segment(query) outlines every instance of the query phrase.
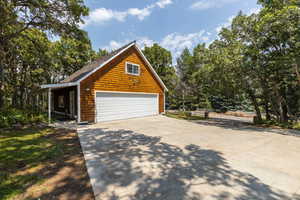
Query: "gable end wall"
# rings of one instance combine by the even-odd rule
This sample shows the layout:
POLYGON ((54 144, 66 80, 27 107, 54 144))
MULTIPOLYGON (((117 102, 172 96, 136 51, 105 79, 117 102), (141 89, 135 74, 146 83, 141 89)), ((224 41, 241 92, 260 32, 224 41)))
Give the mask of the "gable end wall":
POLYGON ((80 83, 81 117, 81 121, 85 121, 94 122, 95 118, 95 91, 99 90, 104 91, 134 92, 153 93, 159 93, 159 111, 160 113, 164 112, 164 90, 157 80, 154 76, 150 69, 147 65, 143 60, 140 55, 134 47, 132 47, 120 55, 105 66, 100 69, 85 79, 80 83), (125 73, 125 62, 130 62, 135 63, 140 65, 140 76, 129 75, 125 73))

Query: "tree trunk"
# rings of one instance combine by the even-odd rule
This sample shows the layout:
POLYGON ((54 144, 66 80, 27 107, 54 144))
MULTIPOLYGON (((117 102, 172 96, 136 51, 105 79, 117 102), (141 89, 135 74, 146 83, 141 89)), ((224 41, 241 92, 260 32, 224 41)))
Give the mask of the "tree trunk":
POLYGON ((288 111, 286 105, 285 106, 282 100, 282 96, 277 95, 279 96, 276 97, 276 101, 278 106, 278 114, 279 112, 278 120, 279 122, 284 123, 288 121, 288 115, 287 117, 288 111))
POLYGON ((2 83, 0 83, 0 108, 1 110, 4 106, 4 89, 2 83))
POLYGON ((261 110, 260 112, 259 105, 255 96, 254 92, 250 89, 248 89, 248 94, 252 102, 256 112, 256 116, 258 121, 262 121, 261 110))
MULTIPOLYGON (((3 59, 5 58, 1 58, 0 61, 0 109, 4 107, 4 68, 3 59)), ((0 55, 3 55, 1 51, 3 50, 1 48, 0 50, 0 55)))
POLYGON ((300 74, 299 70, 300 66, 299 68, 300 62, 300 58, 296 58, 296 63, 294 64, 295 72, 296 75, 298 80, 299 86, 300 84, 300 74))
POLYGON ((271 107, 272 105, 272 104, 270 100, 271 99, 270 96, 270 92, 269 87, 267 81, 268 83, 268 78, 267 76, 264 76, 260 77, 260 84, 262 88, 263 94, 264 109, 266 114, 266 120, 271 120, 270 111, 269 103, 271 103, 271 107))
POLYGON ((17 93, 18 89, 16 87, 14 93, 13 91, 12 102, 12 106, 16 108, 17 106, 18 108, 18 91, 17 93))
POLYGON ((288 121, 288 110, 286 105, 283 105, 283 112, 282 117, 283 115, 282 122, 287 123, 288 121))
POLYGON ((20 91, 19 101, 20 100, 19 108, 23 109, 24 105, 26 104, 24 100, 24 93, 25 95, 24 87, 21 86, 19 89, 20 91))
POLYGON ((281 109, 280 120, 283 124, 284 123, 288 122, 288 107, 286 99, 286 88, 281 88, 278 95, 280 95, 279 101, 281 109))
POLYGON ((283 122, 284 116, 283 111, 283 107, 281 102, 279 101, 281 100, 278 100, 279 108, 279 121, 282 122, 283 122))
POLYGON ((265 107, 266 116, 266 120, 269 120, 267 121, 271 120, 271 118, 269 108, 269 104, 266 100, 264 107, 265 107))
POLYGON ((183 90, 183 103, 182 101, 183 111, 187 110, 185 108, 185 95, 183 90))

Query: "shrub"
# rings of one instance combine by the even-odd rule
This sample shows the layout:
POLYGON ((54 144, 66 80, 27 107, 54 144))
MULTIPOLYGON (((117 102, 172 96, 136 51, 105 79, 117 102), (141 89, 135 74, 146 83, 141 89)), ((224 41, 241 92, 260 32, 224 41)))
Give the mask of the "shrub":
POLYGON ((6 128, 11 127, 16 124, 19 124, 24 125, 33 123, 44 122, 48 119, 47 118, 44 114, 36 112, 29 110, 23 110, 12 108, 8 108, 0 110, 0 128, 6 128))
POLYGON ((254 119, 254 124, 261 125, 271 126, 275 126, 283 128, 292 129, 300 130, 300 122, 294 122, 296 123, 290 122, 282 123, 278 122, 275 120, 267 120, 263 119, 262 121, 257 121, 256 124, 254 119))
POLYGON ((192 115, 192 113, 188 111, 179 111, 177 114, 180 116, 187 117, 191 117, 192 115))
POLYGON ((298 122, 294 124, 293 127, 295 129, 300 130, 300 122, 298 122))

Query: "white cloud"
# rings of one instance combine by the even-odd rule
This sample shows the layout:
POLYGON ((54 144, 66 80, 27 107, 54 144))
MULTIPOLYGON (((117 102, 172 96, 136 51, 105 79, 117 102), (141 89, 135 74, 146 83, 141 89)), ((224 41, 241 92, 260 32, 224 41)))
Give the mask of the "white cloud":
POLYGON ((147 37, 141 37, 137 39, 137 43, 142 49, 147 46, 148 47, 154 46, 152 45, 157 42, 153 41, 155 40, 150 39, 147 37))
POLYGON ((129 40, 119 41, 111 40, 108 45, 101 47, 101 49, 105 49, 109 51, 115 50, 121 47, 130 42, 129 40))
POLYGON ((215 28, 215 30, 218 34, 222 29, 222 28, 226 28, 230 26, 235 16, 230 16, 227 20, 227 21, 219 25, 215 28))
POLYGON ((114 11, 109 9, 103 8, 99 8, 91 12, 89 16, 86 20, 84 25, 87 25, 93 23, 103 23, 107 21, 109 21, 113 19, 120 21, 124 21, 127 14, 126 12, 122 12, 114 11))
POLYGON ((212 8, 219 8, 226 4, 233 3, 238 1, 240 0, 199 0, 201 1, 197 1, 190 6, 191 9, 198 10, 204 10, 212 8))
POLYGON ((200 1, 196 2, 193 4, 191 6, 192 9, 203 10, 215 7, 216 6, 214 2, 204 1, 200 1))
POLYGON ((147 8, 140 9, 136 8, 132 8, 128 9, 127 14, 128 12, 128 15, 136 16, 139 20, 143 20, 143 19, 151 14, 151 9, 153 8, 149 7, 145 7, 147 8))
MULTIPOLYGON (((180 55, 185 48, 192 50, 196 45, 200 43, 207 42, 209 43, 211 33, 210 33, 203 30, 198 32, 185 34, 176 33, 172 33, 164 37, 161 41, 157 41, 150 39, 147 37, 137 37, 137 42, 139 46, 143 49, 146 46, 151 47, 154 43, 158 43, 158 44, 172 52, 173 60, 174 64, 176 62, 176 58, 180 55)), ((130 42, 132 40, 127 39, 120 42, 114 41, 115 40, 110 41, 108 45, 101 48, 103 48, 109 50, 113 50, 119 48, 124 45, 130 42)))
POLYGON ((104 47, 104 49, 113 50, 117 49, 123 46, 127 43, 129 43, 129 41, 118 42, 114 40, 113 40, 109 42, 109 45, 104 47))
MULTIPOLYGON (((231 25, 234 18, 235 18, 234 14, 233 16, 228 17, 226 22, 219 24, 215 29, 215 30, 218 34, 222 29, 222 28, 226 28, 230 26, 231 25)), ((247 11, 245 11, 246 15, 257 14, 259 13, 261 9, 260 7, 255 7, 257 8, 252 8, 247 11)))
POLYGON ((129 16, 137 17, 138 19, 142 21, 143 20, 152 13, 153 9, 158 8, 164 8, 168 5, 173 3, 173 0, 158 0, 157 2, 149 5, 144 8, 138 9, 140 8, 130 8, 124 11, 117 11, 109 9, 103 8, 98 8, 90 12, 90 15, 85 19, 85 23, 80 25, 82 27, 89 26, 87 25, 94 24, 102 24, 109 21, 114 20, 121 21, 119 22, 125 21, 125 19, 129 16))
POLYGON ((163 8, 170 4, 174 3, 173 2, 172 0, 158 0, 160 1, 156 2, 156 5, 161 8, 163 8))
POLYGON ((160 44, 165 48, 171 51, 174 58, 177 58, 182 52, 185 48, 191 49, 196 45, 202 42, 208 41, 208 35, 202 30, 203 31, 198 31, 200 32, 186 34, 172 33, 163 38, 163 39, 160 44))
MULTIPOLYGON (((131 42, 133 40, 125 39, 127 40, 119 41, 119 42, 114 40, 110 41, 109 44, 103 47, 102 48, 102 49, 106 49, 110 51, 115 50, 131 42)), ((155 43, 155 41, 150 39, 147 37, 137 37, 137 44, 143 49, 145 46, 150 47, 155 43)))
POLYGON ((247 12, 245 13, 248 15, 257 14, 261 11, 261 7, 255 7, 257 8, 252 8, 247 12))

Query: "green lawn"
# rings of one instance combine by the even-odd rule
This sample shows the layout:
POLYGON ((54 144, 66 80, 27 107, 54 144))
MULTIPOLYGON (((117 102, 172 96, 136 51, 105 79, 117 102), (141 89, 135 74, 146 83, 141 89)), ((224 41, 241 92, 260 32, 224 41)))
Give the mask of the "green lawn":
POLYGON ((0 187, 0 199, 7 199, 23 192, 25 188, 31 185, 38 183, 43 182, 43 177, 39 176, 39 174, 19 174, 21 169, 26 170, 37 166, 43 162, 48 160, 53 159, 62 155, 63 151, 63 147, 59 143, 55 143, 53 139, 45 137, 49 134, 53 133, 53 129, 46 128, 42 129, 37 129, 27 128, 29 129, 17 130, 11 130, 1 131, 0 136, 0 161, 1 159, 0 168, 0 180, 1 178, 0 187))
POLYGON ((71 194, 76 194, 76 191, 84 193, 84 190, 91 193, 89 185, 89 179, 87 175, 83 157, 76 133, 75 131, 62 130, 58 130, 46 128, 27 128, 20 130, 0 130, 0 200, 11 199, 46 199, 51 198, 57 194, 61 194, 65 191, 71 194), (66 166, 72 170, 72 174, 62 173, 66 166), (86 185, 85 189, 82 185, 86 185))

